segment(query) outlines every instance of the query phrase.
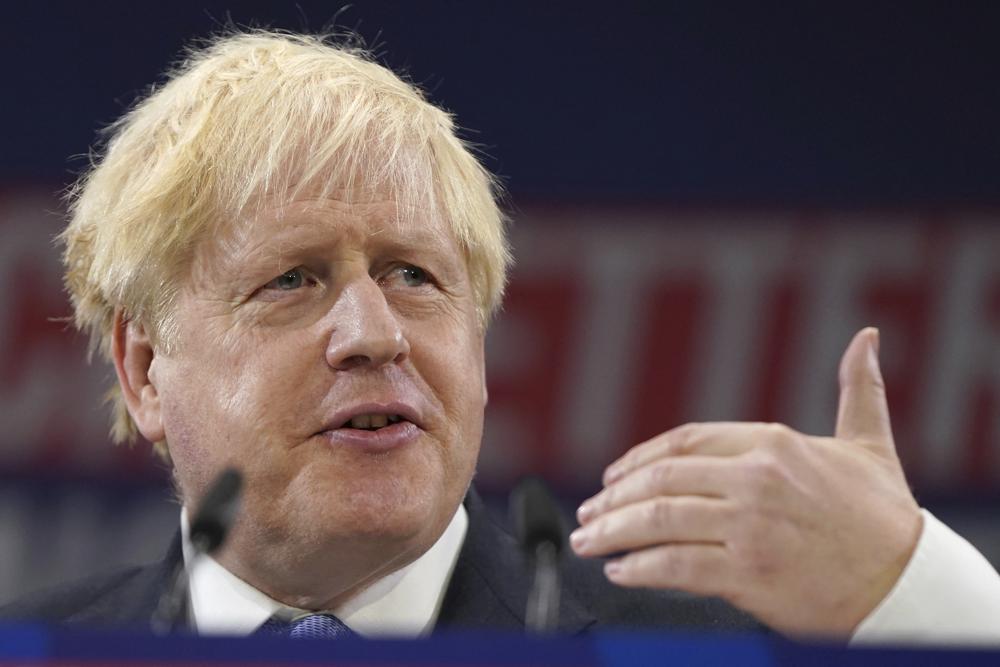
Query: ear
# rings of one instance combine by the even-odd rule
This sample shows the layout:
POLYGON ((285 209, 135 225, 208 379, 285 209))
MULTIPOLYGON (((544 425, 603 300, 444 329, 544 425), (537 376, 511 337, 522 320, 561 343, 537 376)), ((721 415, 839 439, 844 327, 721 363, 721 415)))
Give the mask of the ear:
POLYGON ((143 437, 153 443, 165 440, 159 395, 151 371, 156 354, 151 341, 142 324, 125 319, 123 312, 119 309, 115 314, 112 344, 112 355, 118 380, 127 409, 143 437))

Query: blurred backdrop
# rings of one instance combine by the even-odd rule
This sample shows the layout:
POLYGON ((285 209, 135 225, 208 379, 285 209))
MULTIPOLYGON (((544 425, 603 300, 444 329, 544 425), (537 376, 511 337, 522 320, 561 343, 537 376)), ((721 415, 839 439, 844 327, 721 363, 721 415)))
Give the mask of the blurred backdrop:
POLYGON ((233 23, 317 31, 333 25, 359 33, 384 63, 409 76, 451 112, 506 184, 516 259, 505 309, 489 336, 490 404, 478 486, 498 499, 522 473, 543 474, 570 505, 596 490, 603 466, 636 442, 689 420, 780 420, 806 432, 830 434, 835 419, 837 360, 854 330, 878 325, 898 448, 918 497, 1000 564, 1000 92, 998 88, 1000 5, 991 2, 814 4, 615 2, 355 2, 239 3, 175 0, 169 3, 17 3, 2 12, 0 203, 0 601, 37 586, 130 561, 157 558, 178 521, 165 473, 144 446, 117 449, 109 444, 103 394, 114 376, 108 366, 86 363, 86 345, 63 322, 69 313, 52 238, 63 226, 60 193, 84 166, 99 129, 114 120, 153 82, 187 42, 233 23))

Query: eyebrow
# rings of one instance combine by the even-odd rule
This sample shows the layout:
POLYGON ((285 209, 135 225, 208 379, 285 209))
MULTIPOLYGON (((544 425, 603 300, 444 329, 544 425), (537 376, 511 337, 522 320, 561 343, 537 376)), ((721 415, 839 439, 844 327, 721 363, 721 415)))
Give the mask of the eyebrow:
MULTIPOLYGON (((335 224, 325 224, 321 221, 296 216, 297 220, 288 225, 283 225, 271 230, 267 236, 248 235, 241 239, 227 239, 223 244, 220 264, 225 268, 244 268, 251 264, 279 260, 286 255, 301 253, 306 254, 332 251, 343 242, 344 231, 335 224)), ((386 220, 377 228, 366 233, 364 243, 379 253, 409 255, 418 254, 429 255, 439 261, 459 265, 464 257, 460 245, 447 233, 420 227, 396 231, 394 221, 386 220)))
MULTIPOLYGON (((426 249, 441 252, 446 252, 451 249, 451 240, 443 234, 435 233, 425 229, 413 230, 395 235, 384 234, 384 228, 369 234, 368 239, 373 241, 376 245, 392 250, 398 250, 402 251, 415 249, 422 250, 426 249)), ((454 249, 458 250, 457 242, 454 249)))

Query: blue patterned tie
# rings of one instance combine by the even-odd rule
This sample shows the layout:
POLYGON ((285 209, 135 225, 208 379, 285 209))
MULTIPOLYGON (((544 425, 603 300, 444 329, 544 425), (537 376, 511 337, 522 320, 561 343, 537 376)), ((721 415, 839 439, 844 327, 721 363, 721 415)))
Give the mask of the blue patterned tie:
POLYGON ((357 635, 335 615, 319 613, 304 616, 290 622, 284 621, 273 616, 266 621, 255 633, 261 635, 282 636, 297 639, 339 639, 357 635))

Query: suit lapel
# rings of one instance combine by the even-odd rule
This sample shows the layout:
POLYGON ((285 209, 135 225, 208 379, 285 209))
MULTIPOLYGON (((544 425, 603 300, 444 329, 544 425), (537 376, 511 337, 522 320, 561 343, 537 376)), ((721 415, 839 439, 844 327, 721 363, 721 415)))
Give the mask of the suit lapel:
POLYGON ((171 583, 171 579, 176 568, 182 559, 181 536, 178 530, 164 559, 159 562, 131 570, 109 590, 105 593, 94 597, 94 601, 75 615, 66 619, 70 623, 109 625, 134 625, 147 627, 163 593, 171 583))

